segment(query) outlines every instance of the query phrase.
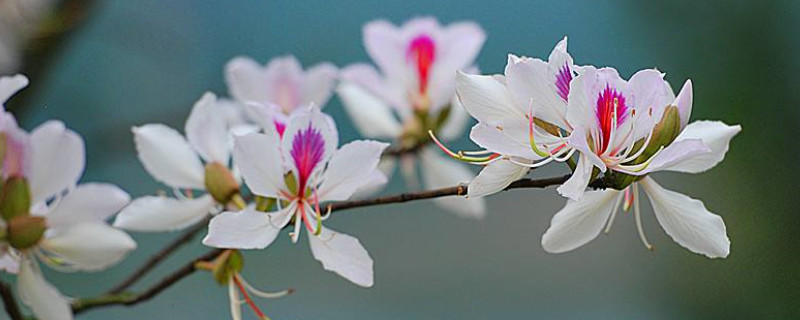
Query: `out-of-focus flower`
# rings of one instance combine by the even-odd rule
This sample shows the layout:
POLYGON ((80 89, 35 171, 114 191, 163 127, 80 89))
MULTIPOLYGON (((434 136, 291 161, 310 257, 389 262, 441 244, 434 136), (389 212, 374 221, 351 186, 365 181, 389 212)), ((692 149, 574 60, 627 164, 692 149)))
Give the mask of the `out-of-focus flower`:
POLYGON ((6 75, 17 71, 20 66, 25 45, 39 27, 39 25, 58 1, 54 0, 6 0, 0 2, 0 75, 6 75))
POLYGON ((287 116, 297 109, 310 104, 315 104, 321 108, 325 106, 331 95, 333 90, 338 71, 333 64, 326 62, 320 63, 305 70, 294 56, 289 55, 272 59, 264 67, 249 57, 236 57, 227 64, 225 70, 225 77, 228 89, 233 98, 241 104, 249 118, 263 127, 274 126, 282 134, 285 128, 287 116))
POLYGON ((231 143, 230 125, 225 116, 224 109, 214 94, 206 93, 194 106, 185 125, 186 138, 175 130, 162 124, 148 124, 133 128, 134 138, 140 160, 149 174, 174 190, 175 198, 160 196, 146 196, 136 199, 117 216, 114 225, 128 230, 153 232, 178 230, 193 225, 225 205, 235 202, 239 205, 244 204, 239 195, 239 180, 234 173, 230 159, 231 143), (193 191, 206 193, 195 197, 193 191))
MULTIPOLYGON (((67 299, 43 278, 37 259, 59 271, 98 271, 113 265, 136 247, 136 243, 125 233, 106 224, 105 220, 126 205, 130 199, 127 193, 112 184, 94 183, 77 184, 86 163, 83 139, 58 121, 49 121, 39 126, 29 134, 18 127, 14 117, 1 109, 2 117, 0 128, 0 142, 2 153, 2 190, 0 194, 0 225, 3 235, 0 245, 0 268, 17 275, 18 291, 23 302, 31 308, 38 319, 72 319, 72 313, 67 299)), ((22 76, 0 78, 0 103, 27 84, 27 79, 22 76)))
MULTIPOLYGON (((342 82, 337 90, 349 115, 362 135, 373 138, 394 139, 399 147, 416 150, 400 157, 402 171, 408 185, 416 185, 416 161, 420 162, 424 188, 437 188, 468 182, 475 175, 464 166, 440 156, 434 150, 419 146, 429 142, 428 131, 432 130, 445 141, 458 138, 470 119, 454 97, 455 91, 455 75, 457 70, 475 70, 473 63, 485 40, 485 33, 476 23, 462 22, 442 26, 432 17, 412 19, 399 28, 384 20, 369 22, 364 28, 364 44, 368 53, 381 72, 366 64, 356 64, 343 69, 341 77, 342 82)), ((466 217, 482 217, 485 213, 485 204, 482 199, 442 198, 434 201, 447 209, 466 217)), ((394 159, 387 158, 382 166, 389 173, 394 170, 394 159)))
MULTIPOLYGON (((608 233, 620 204, 624 204, 625 211, 633 207, 635 221, 641 240, 647 248, 653 248, 644 235, 639 210, 639 185, 644 190, 653 206, 657 220, 672 239, 691 251, 714 258, 728 256, 730 245, 722 218, 708 211, 702 202, 673 191, 664 189, 651 178, 643 175, 659 171, 673 171, 691 173, 700 173, 713 167, 724 159, 730 140, 742 129, 738 125, 730 126, 718 121, 698 121, 687 125, 692 105, 692 83, 687 81, 677 98, 670 104, 661 107, 663 116, 647 138, 655 147, 648 148, 643 157, 637 158, 640 163, 650 163, 639 170, 626 169, 608 174, 603 178, 613 187, 605 190, 590 191, 578 201, 569 200, 566 206, 553 217, 550 227, 542 238, 542 245, 547 252, 563 252, 575 249, 595 238, 605 228, 608 233)), ((605 148, 601 141, 615 141, 599 135, 591 137, 600 142, 594 145, 594 149, 605 148)), ((598 134, 603 134, 605 129, 598 129, 598 134)), ((623 104, 618 102, 617 113, 623 104)), ((604 88, 602 92, 614 92, 604 88)), ((604 122, 598 122, 601 128, 604 122)))
POLYGON ((290 234, 293 242, 297 241, 302 229, 306 228, 313 256, 322 263, 325 269, 335 272, 358 285, 368 287, 373 285, 373 261, 357 239, 324 227, 321 222, 328 216, 321 212, 320 202, 348 200, 356 190, 370 181, 381 155, 387 144, 373 141, 355 141, 338 148, 338 134, 331 118, 323 114, 315 106, 292 113, 289 117, 286 130, 282 136, 275 131, 265 130, 264 134, 255 133, 237 137, 234 148, 234 158, 241 171, 247 185, 255 195, 278 200, 279 211, 268 213, 262 212, 251 206, 239 212, 225 212, 212 219, 204 244, 215 247, 245 249, 263 249, 273 242, 283 228, 293 221, 294 227, 290 234))

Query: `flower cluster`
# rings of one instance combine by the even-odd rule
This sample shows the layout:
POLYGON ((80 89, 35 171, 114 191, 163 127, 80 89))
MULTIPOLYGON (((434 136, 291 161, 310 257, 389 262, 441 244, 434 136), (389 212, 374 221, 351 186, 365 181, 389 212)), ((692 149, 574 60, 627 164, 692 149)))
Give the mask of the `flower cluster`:
MULTIPOLYGON (((292 56, 277 57, 264 65, 244 56, 231 59, 224 71, 231 99, 206 93, 193 105, 182 133, 163 124, 145 124, 131 129, 139 159, 149 175, 172 191, 133 199, 114 185, 95 183, 77 184, 84 168, 84 140, 59 121, 49 121, 28 133, 18 127, 15 117, 0 108, 0 269, 17 274, 18 293, 39 319, 71 319, 69 300, 42 278, 38 260, 58 270, 98 271, 117 262, 137 245, 122 229, 137 232, 165 232, 209 224, 203 244, 221 250, 212 260, 195 262, 193 268, 212 272, 215 280, 229 289, 231 317, 240 320, 242 304, 247 304, 260 319, 268 318, 250 297, 278 298, 291 290, 270 293, 256 289, 243 278, 244 257, 239 249, 265 249, 283 235, 296 244, 305 232, 312 256, 327 269, 361 287, 374 285, 373 259, 357 238, 325 227, 335 203, 377 192, 387 182, 398 162, 408 186, 434 189, 468 184, 466 197, 436 198, 437 204, 463 217, 480 218, 486 214, 485 196, 502 191, 534 169, 552 163, 565 163, 573 173, 556 191, 568 199, 565 207, 555 214, 541 241, 545 251, 557 253, 576 249, 612 227, 618 209, 632 210, 642 243, 652 249, 642 229, 639 188, 645 192, 663 229, 680 245, 711 258, 728 256, 730 243, 722 219, 706 209, 702 202, 659 186, 649 175, 659 171, 701 173, 722 162, 731 140, 742 128, 717 121, 689 121, 693 100, 692 82, 687 80, 676 96, 660 70, 643 69, 626 80, 613 68, 576 65, 568 53, 566 37, 555 46, 547 61, 510 55, 503 75, 480 75, 474 63, 486 37, 481 27, 468 21, 442 26, 433 18, 417 18, 399 27, 380 20, 364 26, 364 46, 377 67, 358 63, 341 70, 327 62, 306 69, 292 56), (341 144, 334 119, 321 112, 335 90, 358 129, 365 137, 391 141, 358 140, 341 144), (477 120, 468 137, 483 150, 451 152, 443 143, 459 139, 471 116, 477 120), (466 164, 483 166, 476 177, 466 164), (111 227, 105 221, 119 211, 111 227)), ((4 102, 29 82, 23 75, 0 78, 0 102, 4 102)))

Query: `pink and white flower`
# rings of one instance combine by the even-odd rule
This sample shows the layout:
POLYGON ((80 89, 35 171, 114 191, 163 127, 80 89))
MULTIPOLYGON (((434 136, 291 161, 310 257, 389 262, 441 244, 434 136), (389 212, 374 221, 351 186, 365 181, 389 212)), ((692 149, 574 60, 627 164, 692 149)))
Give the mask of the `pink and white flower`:
MULTIPOLYGON (((728 150, 730 141, 741 129, 740 125, 730 126, 718 121, 698 121, 687 125, 692 106, 692 82, 687 81, 677 98, 661 110, 665 110, 661 123, 676 123, 677 136, 660 146, 657 152, 645 160, 646 166, 622 168, 607 166, 618 172, 634 174, 634 181, 620 190, 610 189, 589 191, 579 200, 569 200, 566 206, 553 217, 550 227, 542 238, 542 245, 546 251, 555 253, 573 250, 594 239, 602 230, 609 231, 619 207, 623 203, 626 211, 633 207, 634 217, 641 240, 648 249, 653 249, 642 229, 639 205, 639 186, 643 189, 653 206, 658 222, 674 241, 693 252, 713 258, 725 257, 729 254, 730 244, 722 218, 706 209, 702 202, 679 193, 665 189, 648 176, 642 176, 659 171, 671 171, 691 173, 700 173, 713 167, 722 160, 728 150)), ((594 151, 604 148, 613 149, 615 140, 597 135, 591 137, 600 141, 594 145, 594 151), (602 141, 609 141, 610 146, 604 146, 602 141)), ((669 125, 656 125, 653 133, 646 133, 648 137, 672 131, 669 125)), ((601 121, 598 129, 594 129, 597 134, 604 134, 605 130, 601 121)), ((615 113, 622 114, 620 102, 615 113)), ((607 174, 606 178, 626 179, 607 174)), ((614 89, 603 89, 604 94, 614 89)), ((611 131, 611 135, 624 130, 611 131)), ((627 130, 633 131, 635 127, 627 130)))
MULTIPOLYGON (((400 146, 410 148, 429 142, 427 131, 432 130, 445 141, 458 138, 469 120, 465 112, 454 97, 455 91, 455 75, 457 70, 475 70, 473 63, 485 40, 485 33, 477 24, 470 22, 458 22, 443 27, 433 17, 412 19, 399 27, 383 20, 374 21, 364 25, 364 44, 369 55, 381 71, 368 64, 354 64, 343 70, 337 92, 342 100, 346 110, 362 135, 372 138, 392 139, 400 146)), ((438 188, 467 182, 475 176, 468 168, 439 155, 432 149, 423 147, 418 153, 410 153, 400 157, 407 184, 416 185, 416 161, 420 162, 424 188, 438 188)), ((485 203, 480 199, 446 198, 435 202, 460 215, 470 217, 482 217, 485 213, 485 203)), ((387 173, 394 171, 394 160, 387 158, 382 165, 387 173)))
MULTIPOLYGON (((2 158, 3 170, 2 178, 3 190, 0 194, 0 223, 5 235, 0 242, 0 269, 17 274, 17 288, 22 301, 30 307, 36 317, 42 319, 73 319, 68 299, 44 279, 39 267, 38 260, 59 271, 100 271, 120 261, 127 253, 136 248, 136 243, 125 233, 108 225, 105 221, 130 201, 128 194, 114 185, 102 183, 90 183, 78 184, 85 162, 84 142, 80 136, 68 129, 59 121, 49 121, 34 129, 30 134, 19 128, 13 116, 2 109, 0 133, 4 150, 2 158)), ((17 76, 0 78, 0 103, 4 103, 8 98, 27 84, 27 77, 17 76)))
POLYGON ((322 263, 324 268, 340 275, 358 285, 368 287, 373 285, 372 259, 356 238, 322 226, 322 221, 328 217, 321 212, 322 202, 348 200, 354 192, 368 183, 377 166, 382 152, 388 145, 380 142, 363 140, 351 142, 338 149, 338 134, 331 118, 323 114, 315 106, 292 113, 289 117, 286 130, 282 136, 275 131, 267 131, 263 134, 254 133, 237 137, 234 148, 234 158, 242 173, 246 184, 255 195, 278 200, 279 211, 266 213, 250 207, 238 212, 225 212, 212 219, 204 244, 215 247, 245 249, 263 249, 272 243, 284 227, 293 222, 294 228, 290 235, 293 242, 297 241, 302 230, 306 229, 313 256, 322 263))
POLYGON ((162 196, 144 196, 136 199, 117 216, 113 226, 133 231, 158 232, 179 230, 192 225, 202 220, 210 214, 215 213, 234 199, 234 195, 238 194, 239 183, 231 162, 231 139, 230 125, 222 115, 224 110, 214 94, 207 93, 195 103, 185 125, 186 138, 175 130, 162 124, 147 124, 132 129, 139 158, 147 172, 157 180, 173 189, 175 198, 162 196), (203 193, 195 197, 194 192, 203 193))
POLYGON ((244 106, 244 110, 250 119, 263 127, 274 125, 281 135, 285 129, 287 116, 296 110, 310 104, 315 104, 321 108, 325 106, 331 96, 339 70, 331 63, 323 62, 304 70, 298 60, 294 56, 288 55, 271 59, 264 67, 249 57, 237 57, 228 62, 225 69, 225 79, 230 93, 234 99, 244 106))

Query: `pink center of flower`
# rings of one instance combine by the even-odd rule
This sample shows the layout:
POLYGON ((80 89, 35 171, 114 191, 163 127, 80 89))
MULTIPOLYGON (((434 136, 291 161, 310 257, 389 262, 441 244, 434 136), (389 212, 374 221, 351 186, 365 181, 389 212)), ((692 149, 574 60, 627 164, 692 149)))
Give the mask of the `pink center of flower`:
POLYGON ((426 93, 429 77, 430 69, 435 59, 435 44, 432 38, 424 34, 418 36, 412 40, 407 50, 406 56, 408 61, 416 65, 419 82, 419 89, 421 95, 426 93))
POLYGON ((279 134, 279 137, 282 138, 286 128, 286 124, 277 120, 273 120, 276 130, 279 134))
POLYGON ((304 130, 300 130, 294 137, 292 144, 292 149, 290 153, 297 169, 299 183, 298 194, 301 198, 305 193, 308 179, 316 166, 321 162, 325 149, 324 139, 319 131, 315 129, 309 124, 308 128, 304 130))
POLYGON ((555 83, 557 90, 558 95, 565 101, 567 101, 570 89, 570 83, 573 79, 573 75, 568 63, 564 63, 566 64, 561 68, 556 76, 556 81, 555 83))
MULTIPOLYGON (((612 131, 612 127, 615 122, 617 127, 619 127, 627 117, 627 109, 625 97, 621 93, 607 85, 606 87, 600 94, 597 100, 596 107, 596 114, 600 130, 602 134, 601 141, 601 147, 598 153, 604 152, 607 148, 610 142, 610 136, 612 131), (613 118, 616 114, 616 119, 613 118)), ((613 128, 615 130, 618 128, 613 128)))

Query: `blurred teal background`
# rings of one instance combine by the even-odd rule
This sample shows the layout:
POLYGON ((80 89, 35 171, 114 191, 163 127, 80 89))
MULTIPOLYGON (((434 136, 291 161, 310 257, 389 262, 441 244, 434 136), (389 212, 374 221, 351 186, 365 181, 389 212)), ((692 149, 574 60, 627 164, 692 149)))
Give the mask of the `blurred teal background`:
MULTIPOLYGON (((545 254, 539 243, 552 215, 566 203, 553 189, 511 191, 488 198, 490 213, 483 221, 461 220, 424 202, 348 211, 327 221, 333 228, 358 236, 375 260, 376 286, 362 290, 322 268, 311 256, 307 244, 278 241, 265 251, 247 252, 245 276, 259 288, 274 290, 293 286, 297 293, 287 298, 258 301, 273 319, 666 319, 800 319, 800 269, 797 170, 800 124, 800 3, 791 1, 552 2, 450 1, 120 1, 97 1, 82 27, 51 55, 47 68, 35 74, 32 87, 9 106, 28 130, 49 118, 61 119, 86 139, 88 160, 84 181, 116 182, 135 196, 150 194, 162 187, 147 175, 136 158, 130 127, 156 121, 181 129, 192 105, 207 90, 227 96, 222 71, 226 61, 241 54, 263 62, 291 52, 306 65, 328 60, 340 66, 369 60, 361 43, 361 26, 372 19, 385 18, 396 24, 420 15, 436 15, 443 23, 474 19, 488 32, 488 39, 477 61, 484 73, 502 73, 508 53, 545 58, 558 40, 569 35, 569 48, 577 63, 617 67, 626 78, 639 69, 656 67, 665 72, 675 89, 688 77, 695 83, 694 119, 717 119, 744 127, 721 166, 701 175, 657 174, 663 186, 703 200, 707 207, 724 218, 732 244, 728 259, 712 260, 693 254, 673 242, 656 223, 649 205, 643 205, 645 230, 656 250, 649 253, 638 240, 632 216, 621 215, 610 233, 575 251, 559 255, 545 254)), ((80 315, 84 319, 229 319, 227 289, 216 285, 209 275, 199 272, 150 301, 136 306, 98 309, 80 315)), ((176 234, 133 234, 141 247, 121 264, 101 274, 46 274, 67 295, 84 296, 104 292, 176 234)), ((142 287, 206 250, 197 239, 136 287, 142 287)), ((324 109, 337 120, 343 142, 359 138, 336 98, 324 109)), ((564 174, 567 169, 554 166, 534 172, 534 178, 564 174)), ((395 181, 384 193, 400 192, 403 185, 395 181)), ((466 134, 459 146, 470 147, 466 134)))

